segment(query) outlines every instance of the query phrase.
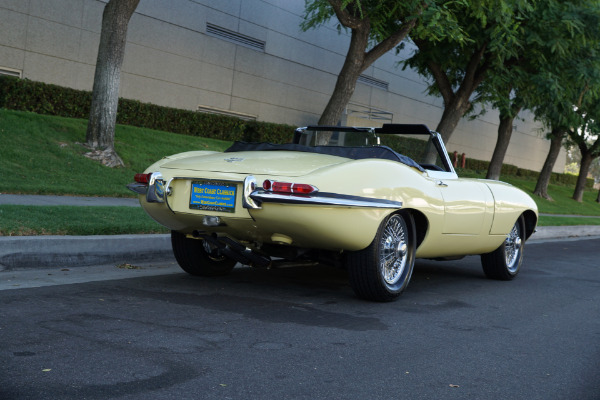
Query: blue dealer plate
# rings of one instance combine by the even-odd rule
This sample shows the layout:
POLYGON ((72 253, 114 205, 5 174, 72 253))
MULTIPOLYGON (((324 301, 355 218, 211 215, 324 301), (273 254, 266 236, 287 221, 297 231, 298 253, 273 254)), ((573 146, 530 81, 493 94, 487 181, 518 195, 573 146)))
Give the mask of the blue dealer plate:
POLYGON ((212 181, 192 181, 191 188, 190 209, 205 210, 231 213, 235 212, 236 186, 230 182, 212 181))

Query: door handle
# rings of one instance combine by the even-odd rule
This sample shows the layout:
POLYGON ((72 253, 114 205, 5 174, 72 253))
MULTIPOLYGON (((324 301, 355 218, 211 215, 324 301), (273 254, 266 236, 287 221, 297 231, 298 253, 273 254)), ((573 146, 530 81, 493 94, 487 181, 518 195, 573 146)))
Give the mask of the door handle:
POLYGON ((442 187, 446 187, 449 185, 447 184, 441 180, 439 180, 438 182, 437 180, 437 185, 442 187))

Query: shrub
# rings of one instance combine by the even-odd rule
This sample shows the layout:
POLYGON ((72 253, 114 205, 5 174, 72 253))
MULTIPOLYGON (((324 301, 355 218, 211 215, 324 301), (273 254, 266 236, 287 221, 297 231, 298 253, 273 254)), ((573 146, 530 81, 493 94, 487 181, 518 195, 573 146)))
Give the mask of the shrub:
MULTIPOLYGON (((116 123, 183 134, 230 141, 238 140, 255 141, 269 141, 277 143, 285 143, 292 139, 295 126, 254 121, 245 121, 235 117, 165 107, 133 100, 120 98, 116 123)), ((92 92, 72 89, 54 85, 6 76, 0 76, 0 107, 14 110, 35 112, 41 114, 87 119, 89 116, 92 92)))

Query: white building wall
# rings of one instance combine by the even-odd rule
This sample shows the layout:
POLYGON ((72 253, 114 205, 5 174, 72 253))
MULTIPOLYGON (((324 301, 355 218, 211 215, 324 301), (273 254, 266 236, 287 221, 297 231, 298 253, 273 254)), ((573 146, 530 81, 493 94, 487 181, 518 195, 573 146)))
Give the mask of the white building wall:
MULTIPOLYGON (((120 90, 120 96, 166 106, 195 110, 201 105, 255 116, 258 120, 299 125, 315 124, 332 92, 349 43, 348 34, 338 34, 335 23, 303 33, 300 29, 305 0, 235 0, 221 1, 199 0, 142 0, 130 22, 120 90), (264 42, 264 52, 242 46, 207 34, 207 22, 264 42)), ((102 13, 106 0, 0 0, 0 68, 20 71, 24 78, 91 91, 100 32, 102 13)), ((358 82, 351 104, 390 112, 394 123, 423 123, 435 129, 442 114, 442 100, 425 95, 426 83, 415 71, 401 69, 398 64, 402 59, 391 51, 366 70, 364 74, 387 83, 387 90, 358 82)), ((447 148, 477 159, 490 160, 495 143, 499 115, 492 110, 472 121, 463 118, 448 144, 447 148)), ((525 113, 525 121, 517 121, 505 163, 540 171, 549 147, 538 125, 525 113)), ((560 157, 554 171, 563 172, 565 157, 560 157)), ((378 121, 365 121, 370 126, 378 121)), ((351 117, 349 121, 362 121, 351 117)))

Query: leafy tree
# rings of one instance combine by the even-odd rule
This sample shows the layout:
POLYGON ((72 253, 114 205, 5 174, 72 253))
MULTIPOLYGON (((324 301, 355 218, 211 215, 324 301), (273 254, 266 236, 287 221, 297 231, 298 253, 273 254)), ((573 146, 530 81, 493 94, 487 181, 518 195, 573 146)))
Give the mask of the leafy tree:
POLYGON ((598 51, 600 44, 600 3, 596 0, 573 0, 557 4, 563 9, 558 12, 557 23, 549 24, 547 36, 541 40, 549 44, 552 53, 548 58, 548 62, 539 67, 545 74, 537 73, 536 91, 539 95, 534 110, 536 118, 552 129, 550 136, 551 144, 548 155, 538 178, 534 194, 551 200, 547 190, 553 168, 567 133, 575 134, 585 123, 581 109, 600 96, 600 55, 598 51), (557 29, 562 35, 552 34, 552 28, 557 29), (570 40, 560 40, 560 37, 567 37, 571 35, 570 40), (552 57, 555 53, 559 57, 552 57))
POLYGON ((321 125, 334 125, 338 123, 346 106, 354 92, 357 80, 361 73, 383 55, 397 46, 412 30, 418 37, 427 33, 432 41, 448 35, 458 40, 461 34, 454 24, 456 18, 446 4, 459 3, 465 0, 446 1, 428 0, 307 0, 304 19, 301 26, 304 31, 327 23, 334 15, 339 22, 338 29, 347 29, 351 31, 351 40, 344 63, 337 79, 334 91, 318 122, 321 125))
POLYGON ((587 112, 583 112, 583 125, 577 129, 570 129, 568 132, 569 137, 579 149, 581 156, 581 163, 578 178, 573 195, 573 199, 579 202, 583 200, 583 194, 587 180, 588 173, 593 161, 600 156, 600 99, 594 99, 587 112))
MULTIPOLYGON (((500 125, 498 131, 498 140, 487 176, 491 179, 498 179, 507 147, 509 143, 513 121, 520 108, 545 110, 551 107, 552 113, 541 119, 553 125, 553 130, 550 153, 552 162, 547 176, 548 181, 554 164, 560 150, 561 137, 565 130, 560 129, 560 125, 571 126, 572 122, 567 121, 575 104, 587 86, 584 82, 590 80, 590 71, 596 70, 596 60, 590 59, 598 43, 598 30, 586 28, 600 23, 600 10, 596 1, 582 0, 561 1, 555 0, 539 0, 536 4, 535 12, 530 13, 522 25, 521 33, 525 47, 518 58, 508 60, 502 72, 508 74, 506 83, 493 93, 498 94, 507 93, 502 88, 509 87, 513 89, 511 96, 500 97, 491 95, 500 111, 500 125), (563 107, 560 111, 556 107, 563 107)), ((547 183, 543 192, 547 197, 547 183)))
POLYGON ((111 167, 124 165, 114 149, 114 138, 118 101, 121 68, 124 56, 127 31, 129 21, 135 10, 140 0, 110 0, 105 7, 103 13, 101 33, 94 80, 90 115, 86 135, 86 143, 93 151, 85 155, 91 158, 100 160, 103 164, 111 167))
POLYGON ((508 60, 518 59, 523 47, 523 39, 520 34, 523 23, 534 10, 533 1, 523 0, 488 0, 480 1, 470 0, 465 3, 453 3, 448 6, 457 17, 459 26, 467 39, 459 43, 451 37, 446 37, 436 42, 425 36, 412 38, 418 49, 404 64, 416 70, 430 82, 428 89, 429 94, 442 96, 444 104, 443 115, 436 129, 447 143, 463 115, 471 111, 473 106, 479 99, 473 97, 475 92, 488 76, 491 70, 500 71, 508 60))
POLYGON ((592 60, 588 62, 583 62, 571 66, 571 68, 564 68, 560 65, 555 69, 556 73, 549 73, 546 77, 546 82, 538 84, 541 89, 541 93, 546 92, 545 101, 538 103, 534 110, 537 119, 552 131, 546 136, 551 142, 548 154, 539 176, 533 194, 552 201, 547 191, 553 169, 561 149, 563 145, 569 145, 564 141, 570 128, 581 126, 582 122, 581 115, 577 112, 588 93, 600 89, 595 85, 590 87, 590 82, 595 81, 594 77, 596 69, 592 60))

